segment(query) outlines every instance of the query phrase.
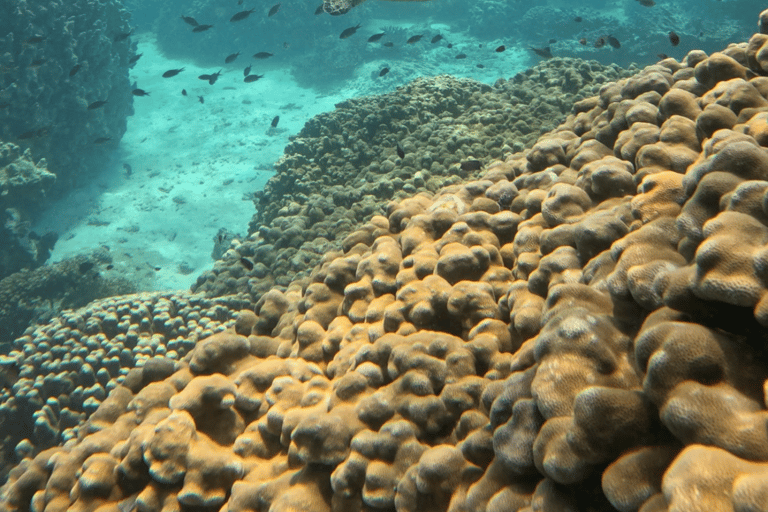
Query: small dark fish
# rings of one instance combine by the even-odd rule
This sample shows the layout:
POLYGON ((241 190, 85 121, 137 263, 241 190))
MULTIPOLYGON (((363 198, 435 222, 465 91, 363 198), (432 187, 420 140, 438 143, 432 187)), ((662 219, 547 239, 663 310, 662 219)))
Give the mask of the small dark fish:
POLYGON ((279 122, 280 118, 279 116, 275 116, 272 120, 271 122, 271 126, 272 128, 276 128, 279 122))
POLYGON ((482 167, 482 163, 477 160, 468 160, 460 163, 460 168, 465 171, 479 171, 482 167))
POLYGON ((228 55, 225 59, 225 63, 232 63, 240 54, 240 52, 239 52, 232 54, 228 55))
POLYGON ((499 45, 495 50, 495 52, 504 52, 506 48, 504 45, 499 45))
POLYGON ((663 53, 659 53, 658 55, 657 53, 657 57, 661 60, 667 59, 669 57, 668 55, 663 53))
POLYGON ((392 42, 387 42, 383 44, 383 46, 388 47, 393 47, 394 45, 394 43, 392 42))
POLYGON ((594 46, 596 48, 600 48, 604 46, 606 42, 604 37, 600 37, 595 41, 594 46))
POLYGON ((175 76, 181 72, 186 68, 180 68, 178 69, 172 69, 165 72, 162 75, 163 78, 167 78, 175 76))
POLYGON ((47 135, 50 129, 50 125, 49 127, 45 127, 35 130, 28 131, 21 134, 17 137, 20 140, 24 140, 33 138, 38 137, 42 137, 47 135))
POLYGON ((45 63, 46 61, 46 59, 42 58, 41 58, 33 60, 30 64, 30 67, 37 67, 45 63))
POLYGON ((553 38, 548 40, 548 43, 553 44, 557 42, 557 41, 558 40, 553 38))
POLYGON ((261 60, 262 59, 266 59, 272 56, 273 56, 273 54, 268 52, 259 52, 255 54, 254 53, 253 58, 261 60))
POLYGON ((141 53, 135 55, 129 59, 129 64, 135 63, 136 62, 142 57, 143 53, 141 53))
POLYGON ((94 262, 90 261, 83 261, 85 262, 81 262, 78 266, 78 269, 81 274, 85 274, 95 266, 94 262))
POLYGON ((606 39, 607 43, 612 47, 617 49, 621 47, 621 45, 619 41, 614 37, 609 35, 606 39))
POLYGON ((132 168, 129 163, 124 163, 123 165, 124 171, 125 169, 126 176, 130 177, 132 174, 132 168))
POLYGON ((314 13, 315 15, 319 15, 323 13, 324 11, 323 4, 319 5, 317 9, 316 9, 314 13))
POLYGON ((579 39, 579 43, 582 45, 587 45, 587 39, 583 37, 584 38, 579 39))
POLYGON ((453 48, 453 44, 452 43, 448 43, 450 44, 447 44, 447 48, 451 49, 453 48))
POLYGON ((213 27, 213 25, 211 24, 202 24, 204 25, 199 25, 193 28, 192 32, 195 33, 206 31, 213 27))
POLYGON ((202 96, 198 96, 198 99, 201 104, 204 104, 204 97, 202 96))
POLYGON ((361 27, 361 24, 358 24, 358 25, 354 27, 350 27, 342 31, 343 32, 339 35, 340 39, 344 39, 349 37, 355 34, 357 30, 361 27))
POLYGON ((673 31, 669 31, 669 40, 672 46, 677 46, 680 42, 680 36, 673 31))
POLYGON ((46 37, 44 36, 32 36, 25 40, 26 45, 27 44, 38 44, 44 41, 45 41, 46 37))
POLYGON ((108 102, 105 100, 99 100, 89 104, 87 107, 88 110, 92 110, 97 109, 105 105, 108 102))
POLYGON ((109 264, 105 267, 107 271, 108 270, 112 270, 114 267, 114 265, 110 264, 109 264))
POLYGON ((182 92, 181 92, 183 96, 187 96, 187 92, 186 89, 182 89, 182 92))
POLYGON ((467 57, 468 56, 464 53, 460 53, 454 57, 457 59, 466 59, 467 57))
POLYGON ((243 20, 249 17, 251 13, 255 12, 255 8, 253 9, 239 12, 235 14, 230 18, 230 22, 235 22, 243 20))
POLYGON ((114 42, 119 42, 125 40, 133 34, 134 30, 132 28, 129 32, 117 34, 114 38, 114 42))
POLYGON ((582 22, 583 20, 581 16, 576 16, 573 20, 573 21, 579 23, 577 22, 582 22))
POLYGON ((482 69, 485 67, 483 64, 478 63, 477 65, 476 63, 476 67, 482 69))
POLYGON ((262 78, 265 75, 259 75, 253 74, 255 75, 249 75, 244 78, 244 82, 247 83, 251 83, 256 81, 262 78))
POLYGON ((279 11, 281 4, 282 3, 278 3, 273 6, 270 9, 268 13, 268 17, 270 17, 277 13, 279 11))
POLYGON ((77 64, 70 70, 69 75, 70 77, 74 76, 81 68, 81 64, 77 64))
POLYGON ((211 76, 210 74, 203 74, 198 76, 198 79, 205 80, 207 81, 210 80, 211 76))
POLYGON ((100 137, 96 139, 95 139, 93 143, 96 144, 103 144, 113 139, 110 137, 100 137))
POLYGON ((245 257, 241 257, 239 261, 246 269, 250 271, 253 270, 254 266, 254 262, 250 259, 245 257))
POLYGON ((423 35, 417 35, 410 37, 406 42, 406 44, 414 44, 420 40, 422 39, 423 35))
POLYGON ((651 7, 655 5, 655 1, 653 0, 638 0, 638 1, 642 6, 651 7))
POLYGON ((387 33, 383 32, 380 32, 382 33, 375 34, 369 37, 367 41, 370 42, 375 42, 379 40, 387 33))
POLYGON ((399 158, 403 159, 405 155, 405 152, 400 142, 396 142, 396 152, 399 158))
POLYGON ((251 68, 252 66, 250 65, 244 69, 243 74, 244 76, 248 76, 250 74, 251 68))
POLYGON ((443 36, 438 34, 431 39, 431 43, 433 44, 438 42, 443 39, 443 36))
POLYGON ((220 69, 219 71, 210 75, 208 80, 209 84, 210 85, 214 85, 217 80, 221 74, 222 69, 221 71, 220 69))
POLYGON ((194 27, 199 26, 199 23, 192 17, 181 15, 180 18, 186 23, 194 27))
POLYGON ((390 70, 390 68, 388 67, 383 67, 379 73, 379 77, 382 77, 386 75, 390 70))
POLYGON ((151 94, 150 93, 142 89, 137 88, 137 89, 132 90, 132 94, 135 96, 148 96, 151 94))
POLYGON ((544 48, 540 48, 530 47, 528 48, 535 53, 537 55, 546 59, 552 58, 553 56, 552 54, 549 46, 548 46, 544 48))

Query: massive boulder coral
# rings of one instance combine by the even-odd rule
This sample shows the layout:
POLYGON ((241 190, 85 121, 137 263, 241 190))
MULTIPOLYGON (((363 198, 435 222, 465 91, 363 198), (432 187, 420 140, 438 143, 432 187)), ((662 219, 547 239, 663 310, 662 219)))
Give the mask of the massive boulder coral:
POLYGON ((604 85, 597 96, 578 102, 568 119, 529 148, 491 166, 477 179, 395 201, 342 241, 342 251, 326 254, 308 278, 263 295, 253 310, 242 310, 228 328, 197 342, 180 361, 157 357, 117 378, 112 392, 63 445, 36 453, 23 441, 16 449, 24 457, 0 491, 0 505, 8 510, 190 510, 194 509, 296 511, 381 510, 447 512, 519 510, 649 511, 760 510, 764 507, 768 461, 765 339, 768 166, 761 165, 768 151, 757 138, 768 95, 762 69, 748 66, 768 41, 758 34, 749 44, 732 45, 712 57, 693 51, 681 62, 667 59, 629 79, 604 85), (710 101, 732 112, 737 121, 727 127, 733 117, 703 105, 710 101))
POLYGON ((31 325, 44 323, 61 314, 63 310, 80 308, 97 299, 107 297, 132 293, 136 291, 134 284, 121 276, 116 276, 102 270, 112 262, 112 257, 104 246, 88 254, 80 255, 31 270, 21 270, 0 280, 0 347, 6 346, 14 339, 22 335, 25 329, 31 325))
POLYGON ((200 276, 192 290, 211 296, 242 293, 256 301, 274 285, 286 287, 295 276, 305 276, 327 251, 342 249, 340 243, 360 224, 376 214, 383 214, 388 200, 405 198, 422 190, 430 193, 479 173, 479 169, 459 165, 468 160, 485 163, 502 158, 533 143, 539 135, 564 119, 574 102, 596 93, 603 82, 630 75, 633 71, 581 60, 554 58, 506 80, 501 79, 492 87, 470 79, 457 79, 446 75, 418 79, 390 94, 348 100, 338 104, 335 111, 312 118, 286 148, 284 156, 276 163, 276 174, 256 197, 257 212, 251 222, 247 239, 236 241, 211 270, 200 276), (240 265, 240 257, 252 258, 256 263, 251 271, 240 265), (397 155, 397 144, 404 149, 404 158, 397 155))
MULTIPOLYGON (((131 369, 141 365, 154 380, 163 378, 175 370, 176 361, 189 352, 197 341, 235 324, 233 309, 243 308, 247 303, 233 299, 206 299, 181 293, 148 293, 103 299, 77 310, 68 310, 47 324, 31 327, 10 346, 0 345, 4 355, 0 355, 0 431, 0 458, 3 462, 0 473, 4 477, 14 460, 40 451, 76 437, 76 427, 93 413, 131 369)), ((88 288, 98 286, 98 278, 78 271, 79 262, 71 262, 71 273, 62 275, 71 279, 82 279, 81 293, 92 293, 88 288)), ((148 407, 148 399, 143 398, 133 403, 141 416, 148 407)), ((55 282, 39 279, 44 284, 55 286, 55 282)))

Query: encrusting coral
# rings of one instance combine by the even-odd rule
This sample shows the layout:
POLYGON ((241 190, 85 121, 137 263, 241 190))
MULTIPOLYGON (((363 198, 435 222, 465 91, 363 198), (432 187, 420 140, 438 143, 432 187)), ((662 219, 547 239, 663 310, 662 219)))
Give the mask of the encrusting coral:
POLYGON ((61 446, 37 452, 22 441, 17 449, 24 457, 0 491, 3 510, 94 510, 447 511, 451 512, 519 510, 660 511, 763 510, 768 488, 766 313, 768 218, 768 168, 761 133, 768 91, 761 62, 768 37, 760 34, 708 57, 694 50, 681 63, 668 58, 630 78, 603 86, 598 96, 578 102, 567 120, 528 149, 489 166, 479 179, 391 202, 385 216, 375 216, 342 242, 343 251, 326 254, 308 279, 264 294, 252 311, 244 310, 177 361, 156 353, 117 379, 114 389, 61 446))

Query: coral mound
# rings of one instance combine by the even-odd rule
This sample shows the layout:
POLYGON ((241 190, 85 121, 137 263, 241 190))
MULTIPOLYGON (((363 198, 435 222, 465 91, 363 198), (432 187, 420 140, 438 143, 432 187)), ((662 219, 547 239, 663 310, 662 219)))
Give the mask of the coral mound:
MULTIPOLYGON (((245 302, 228 299, 208 299, 177 292, 173 293, 147 293, 120 296, 96 301, 81 309, 66 311, 45 325, 31 327, 14 342, 8 355, 0 355, 0 456, 0 477, 4 479, 10 465, 17 459, 76 438, 79 425, 92 414, 132 368, 149 365, 157 370, 157 360, 162 357, 171 367, 195 346, 195 342, 233 325, 236 311, 245 306, 245 302)), ((80 280, 79 295, 89 296, 101 280, 93 276, 93 270, 83 273, 77 270, 79 265, 92 263, 93 259, 73 260, 66 265, 58 264, 61 276, 48 279, 28 272, 23 274, 31 281, 25 286, 17 283, 17 291, 28 292, 36 286, 56 286, 59 279, 80 280)), ((3 284, 13 291, 14 281, 0 281, 0 297, 25 302, 29 297, 4 293, 3 284)), ((0 319, 7 320, 4 311, 0 310, 0 319)), ((78 298, 63 297, 70 303, 78 298)))
POLYGON ((306 277, 325 252, 341 249, 341 243, 354 229, 373 215, 384 214, 387 201, 409 197, 420 191, 434 193, 444 186, 477 176, 479 169, 463 168, 458 164, 470 160, 485 164, 532 145, 540 134, 552 129, 567 116, 574 102, 596 94, 603 83, 634 74, 628 70, 577 59, 553 58, 507 80, 499 79, 493 87, 470 79, 460 79, 445 75, 417 79, 389 94, 350 99, 336 105, 336 110, 312 118, 285 149, 285 154, 276 164, 276 174, 256 196, 256 213, 249 226, 249 238, 238 243, 208 272, 199 277, 193 291, 213 296, 241 293, 255 302, 274 286, 286 287, 297 276, 306 277), (254 259, 254 268, 246 271, 240 262, 242 257, 254 259), (402 159, 397 154, 398 143, 405 153, 402 159))
POLYGON ((479 179, 398 200, 342 241, 342 254, 327 254, 308 281, 263 294, 254 311, 241 311, 230 328, 200 340, 180 362, 157 357, 128 372, 67 444, 22 459, 0 494, 3 510, 48 510, 406 511, 493 512, 507 510, 661 511, 760 510, 768 493, 768 440, 765 390, 768 368, 764 347, 768 324, 768 157, 765 116, 768 109, 768 79, 762 63, 768 36, 760 35, 709 56, 693 50, 681 63, 669 58, 630 78, 603 86, 598 95, 575 103, 573 115, 530 147, 488 167, 479 179))

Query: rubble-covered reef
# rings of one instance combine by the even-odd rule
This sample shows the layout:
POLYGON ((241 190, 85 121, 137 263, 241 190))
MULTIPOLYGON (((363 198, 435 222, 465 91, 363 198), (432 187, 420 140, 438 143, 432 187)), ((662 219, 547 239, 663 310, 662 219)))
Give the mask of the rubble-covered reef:
POLYGON ((401 199, 421 191, 434 193, 441 188, 479 174, 480 166, 531 146, 538 137, 564 120, 574 102, 596 94, 602 84, 638 72, 576 59, 549 59, 507 81, 502 79, 492 87, 470 79, 458 79, 447 75, 418 79, 389 94, 347 100, 337 105, 336 110, 312 118, 286 148, 284 156, 276 163, 276 174, 256 196, 256 213, 249 226, 250 236, 236 245, 207 272, 201 275, 192 290, 211 296, 241 293, 256 301, 275 285, 285 287, 297 276, 306 276, 328 250, 338 250, 343 239, 374 214, 383 214, 388 200, 401 199), (244 269, 241 258, 252 259, 255 268, 244 269), (402 158, 397 153, 398 144, 403 151, 402 158))
POLYGON ((604 85, 597 95, 577 102, 567 120, 528 148, 487 166, 481 177, 392 201, 384 215, 375 215, 343 240, 341 251, 326 254, 309 277, 263 295, 253 310, 234 311, 238 304, 207 305, 219 322, 207 331, 189 330, 203 321, 190 302, 174 306, 175 297, 157 298, 154 311, 146 307, 147 298, 104 301, 88 320, 73 312, 49 328, 48 340, 22 337, 2 364, 19 372, 6 404, 44 405, 38 421, 48 426, 97 382, 105 391, 88 395, 88 410, 69 420, 63 445, 40 451, 28 440, 16 444, 19 462, 0 491, 0 506, 6 511, 191 510, 263 511, 622 511, 758 511, 768 495, 768 409, 766 404, 768 312, 768 10, 761 15, 763 33, 711 55, 692 50, 681 62, 668 58, 634 76, 604 85), (110 356, 106 334, 129 345, 110 356), (124 351, 135 360, 130 371, 120 363, 124 351), (152 328, 170 333, 155 339, 152 328), (139 359, 129 346, 141 347, 139 359))

